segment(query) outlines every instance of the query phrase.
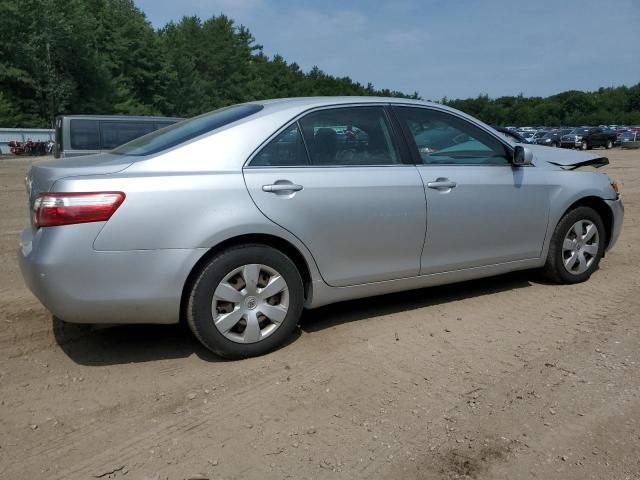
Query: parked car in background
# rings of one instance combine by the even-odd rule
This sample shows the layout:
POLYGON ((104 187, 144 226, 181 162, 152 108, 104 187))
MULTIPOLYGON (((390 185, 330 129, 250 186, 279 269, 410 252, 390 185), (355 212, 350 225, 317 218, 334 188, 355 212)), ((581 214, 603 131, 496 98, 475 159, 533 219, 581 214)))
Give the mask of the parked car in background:
POLYGON ((541 145, 556 147, 560 147, 560 140, 561 136, 560 131, 555 132, 546 132, 543 136, 536 139, 536 144, 541 145))
POLYGON ((636 149, 640 148, 640 132, 630 131, 621 134, 618 137, 617 143, 621 148, 630 149, 636 149))
POLYGON ((575 129, 567 135, 562 136, 561 141, 561 147, 566 148, 578 148, 582 150, 587 150, 596 147, 604 147, 608 149, 612 148, 615 144, 616 140, 616 133, 610 130, 606 130, 600 127, 580 127, 575 129))
POLYGON ((524 144, 529 143, 522 135, 515 130, 510 127, 492 127, 497 131, 507 138, 515 143, 522 143, 524 144))
POLYGON ((538 139, 543 137, 547 132, 547 130, 537 130, 534 134, 529 140, 529 142, 533 144, 537 144, 537 141, 538 139))
POLYGON ((563 285, 586 281, 618 238, 623 219, 623 206, 615 184, 605 173, 573 171, 584 166, 605 166, 609 161, 597 154, 515 144, 479 120, 443 105, 400 98, 350 97, 318 97, 255 102, 219 109, 148 134, 104 154, 35 163, 26 180, 32 223, 20 236, 19 262, 27 285, 59 320, 81 323, 177 323, 182 316, 203 345, 224 357, 239 358, 263 354, 285 343, 296 329, 303 309, 364 297, 467 280, 531 268, 542 268, 549 278, 563 285), (340 141, 338 135, 346 125, 361 132, 359 142, 340 141))
POLYGON ((532 140, 532 139, 536 132, 532 130, 528 130, 524 131, 521 131, 520 133, 524 140, 528 143, 533 143, 532 140))
POLYGON ((161 128, 174 124, 183 119, 170 117, 163 117, 92 115, 58 115, 55 119, 55 141, 53 152, 56 158, 94 154, 110 150, 141 136, 161 128))

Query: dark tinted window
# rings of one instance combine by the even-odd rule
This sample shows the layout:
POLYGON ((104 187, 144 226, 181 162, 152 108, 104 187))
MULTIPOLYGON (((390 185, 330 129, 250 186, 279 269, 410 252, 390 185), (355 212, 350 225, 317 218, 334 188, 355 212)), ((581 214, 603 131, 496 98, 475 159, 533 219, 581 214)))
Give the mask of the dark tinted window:
POLYGON ((255 156, 251 162, 251 166, 289 166, 308 165, 308 156, 297 123, 281 133, 274 139, 255 156))
POLYGON ((421 160, 426 164, 453 164, 506 165, 510 164, 510 154, 506 147, 496 138, 478 127, 465 120, 450 114, 435 110, 420 108, 403 108, 398 108, 401 118, 414 139, 421 160))
POLYGON ((92 120, 72 119, 70 122, 70 139, 71 149, 84 150, 100 150, 99 125, 97 120, 92 120))
POLYGON ((246 104, 223 108, 172 125, 145 135, 115 149, 111 153, 140 156, 153 154, 173 147, 246 117, 256 113, 262 109, 262 105, 246 104))
POLYGON ((127 120, 123 121, 101 121, 101 137, 102 149, 111 149, 124 144, 132 140, 142 136, 155 130, 154 123, 150 122, 130 121, 127 120))
POLYGON ((393 142, 391 132, 384 111, 381 107, 349 107, 323 110, 311 113, 304 117, 300 122, 305 141, 308 148, 312 165, 387 165, 400 163, 400 158, 393 142))

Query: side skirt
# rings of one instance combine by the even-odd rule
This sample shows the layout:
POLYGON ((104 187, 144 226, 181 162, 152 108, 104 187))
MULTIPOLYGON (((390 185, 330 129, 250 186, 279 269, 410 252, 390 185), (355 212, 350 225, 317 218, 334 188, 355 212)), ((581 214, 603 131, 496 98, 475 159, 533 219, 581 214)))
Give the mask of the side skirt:
POLYGON ((492 265, 439 273, 394 280, 364 284, 346 287, 330 287, 320 279, 313 282, 313 296, 305 308, 315 308, 337 302, 409 290, 460 282, 503 274, 514 271, 543 267, 544 259, 537 258, 503 263, 492 265))

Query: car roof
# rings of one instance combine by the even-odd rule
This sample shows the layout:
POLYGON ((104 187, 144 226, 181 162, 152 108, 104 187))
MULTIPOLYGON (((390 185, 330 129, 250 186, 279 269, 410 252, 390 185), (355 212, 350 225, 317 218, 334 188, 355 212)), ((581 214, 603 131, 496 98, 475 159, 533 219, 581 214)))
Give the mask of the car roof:
POLYGON ((359 96, 319 96, 315 97, 299 97, 259 100, 247 103, 259 104, 272 111, 279 109, 286 110, 298 107, 306 109, 327 106, 347 105, 356 104, 387 104, 410 105, 435 107, 453 112, 455 110, 437 103, 419 100, 395 97, 359 96))
POLYGON ((454 114, 465 118, 479 125, 488 126, 476 118, 465 113, 438 103, 420 100, 395 97, 357 96, 318 96, 316 97, 296 97, 275 99, 259 100, 246 103, 249 104, 255 104, 264 106, 263 110, 251 118, 282 112, 287 112, 294 115, 300 114, 311 109, 334 106, 347 105, 364 105, 368 104, 375 105, 405 105, 423 107, 429 107, 454 114))

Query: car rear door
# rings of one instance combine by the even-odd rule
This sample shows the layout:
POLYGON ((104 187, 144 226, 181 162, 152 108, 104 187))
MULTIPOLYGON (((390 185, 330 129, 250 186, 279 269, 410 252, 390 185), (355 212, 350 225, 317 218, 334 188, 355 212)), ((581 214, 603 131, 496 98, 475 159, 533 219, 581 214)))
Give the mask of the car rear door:
POLYGON ((414 164, 403 162, 385 109, 381 106, 345 106, 317 110, 286 127, 253 157, 244 171, 245 182, 255 203, 264 215, 299 238, 311 252, 325 281, 331 286, 344 286, 409 277, 418 275, 426 225, 425 195, 421 178, 414 164))
POLYGON ((441 110, 426 108, 403 107, 395 109, 403 125, 407 139, 412 146, 418 169, 424 182, 427 202, 427 231, 421 262, 421 274, 430 274, 536 258, 540 258, 547 227, 550 191, 544 171, 533 166, 517 167, 510 163, 511 149, 495 136, 463 118, 441 110))

